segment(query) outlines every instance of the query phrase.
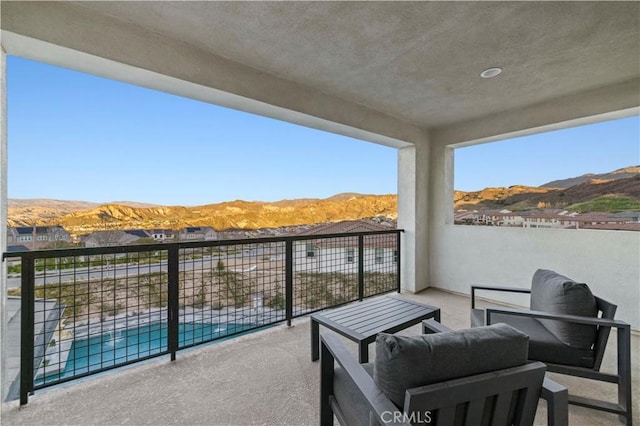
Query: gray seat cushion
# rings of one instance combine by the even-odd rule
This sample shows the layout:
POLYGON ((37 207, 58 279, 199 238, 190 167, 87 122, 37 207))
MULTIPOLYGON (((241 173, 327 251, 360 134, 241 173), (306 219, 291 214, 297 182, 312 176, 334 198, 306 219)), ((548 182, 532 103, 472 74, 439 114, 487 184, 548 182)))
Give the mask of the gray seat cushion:
MULTIPOLYGON (((340 407, 347 423, 350 426, 369 425, 369 412, 370 410, 361 393, 348 375, 343 369, 336 365, 334 372, 334 396, 340 407)), ((362 365, 369 375, 373 376, 373 363, 363 364, 362 365)))
MULTIPOLYGON (((589 368, 593 367, 594 361, 594 351, 590 349, 584 349, 572 348, 561 341, 545 327, 538 319, 527 317, 492 314, 492 323, 503 323, 511 325, 529 336, 529 359, 544 362, 584 367, 589 368)), ((484 310, 480 309, 473 309, 471 312, 471 321, 472 327, 476 327, 484 325, 484 310)))
POLYGON ((374 379, 380 390, 386 394, 392 402, 399 407, 403 407, 406 390, 416 387, 520 365, 527 362, 528 336, 512 327, 505 324, 498 324, 493 326, 415 336, 401 336, 382 333, 376 337, 376 358, 374 364, 374 379))
MULTIPOLYGON (((560 314, 593 317, 597 316, 596 300, 588 286, 583 283, 578 283, 567 277, 550 270, 539 269, 535 272, 532 280, 530 309, 534 310, 560 314)), ((565 322, 554 320, 541 319, 540 321, 551 333, 568 346, 579 349, 590 349, 594 343, 597 329, 595 326, 565 322)))

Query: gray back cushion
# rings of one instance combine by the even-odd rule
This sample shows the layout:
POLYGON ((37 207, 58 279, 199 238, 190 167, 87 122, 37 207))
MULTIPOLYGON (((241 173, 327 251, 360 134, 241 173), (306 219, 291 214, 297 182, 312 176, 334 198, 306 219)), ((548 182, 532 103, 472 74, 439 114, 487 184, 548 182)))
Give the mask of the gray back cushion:
POLYGON ((528 345, 528 336, 512 327, 505 324, 498 324, 490 326, 447 332, 414 336, 402 336, 380 333, 376 339, 376 357, 374 363, 374 380, 380 389, 384 393, 399 407, 403 406, 406 390, 416 387, 495 370, 522 365, 527 361, 528 345))
MULTIPOLYGON (((542 311, 551 313, 593 317, 597 316, 596 300, 588 286, 583 283, 578 283, 567 277, 550 270, 539 269, 535 272, 532 280, 530 306, 532 310, 542 311)), ((596 326, 541 319, 540 321, 551 333, 568 346, 580 349, 589 349, 595 340, 596 326)))

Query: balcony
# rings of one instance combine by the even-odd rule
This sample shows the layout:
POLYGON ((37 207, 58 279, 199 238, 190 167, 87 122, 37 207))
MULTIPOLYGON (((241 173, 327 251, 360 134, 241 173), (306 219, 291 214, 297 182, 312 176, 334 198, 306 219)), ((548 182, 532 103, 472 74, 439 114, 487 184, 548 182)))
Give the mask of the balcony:
MULTIPOLYGON (((69 385, 37 392, 23 408, 18 408, 17 400, 6 406, 1 419, 8 424, 267 424, 313 425, 318 423, 319 377, 319 363, 310 362, 309 320, 306 316, 295 319, 290 328, 284 324, 226 341, 181 352, 176 361, 171 362, 168 356, 69 385)), ((470 302, 468 297, 430 288, 418 295, 399 295, 442 308, 442 322, 454 328, 468 327, 470 302)), ((554 375, 554 379, 578 393, 616 400, 615 389, 611 385, 554 375)), ((581 425, 617 424, 617 416, 570 405, 570 424, 581 425)), ((638 353, 640 341, 637 334, 632 336, 633 391, 636 396, 640 390, 638 353)), ((615 371, 615 336, 611 337, 602 371, 615 371)), ((544 402, 541 402, 535 424, 546 424, 544 402)), ((634 403, 634 421, 638 421, 639 405, 636 397, 634 403)), ((421 330, 416 326, 401 332, 405 334, 417 334, 421 330)), ((347 346, 356 357, 356 345, 345 340, 347 346)))
MULTIPOLYGON (((7 169, 6 55, 17 55, 137 85, 398 148, 398 224, 404 231, 397 273, 407 297, 415 297, 442 308, 444 323, 455 328, 468 326, 469 301, 464 295, 472 284, 525 285, 536 268, 551 268, 591 285, 595 293, 620 305, 617 316, 639 330, 640 241, 634 232, 497 229, 454 226, 452 212, 454 151, 460 147, 635 115, 640 111, 638 55, 639 6, 637 2, 483 2, 295 3, 260 2, 247 5, 223 2, 2 2, 2 41, 0 75, 0 199, 0 220, 6 221, 7 169), (504 66, 504 74, 486 82, 478 76, 484 67, 504 66)), ((209 346, 180 351, 174 363, 163 356, 132 368, 56 389, 38 391, 24 408, 7 407, 2 419, 11 424, 72 423, 317 424, 318 394, 318 366, 309 361, 307 312, 299 311, 297 320, 290 309, 293 327, 280 326, 209 346)), ((612 416, 571 406, 571 424, 611 424, 612 416)), ((1 340, 3 379, 10 364, 11 344, 4 320, 1 340)), ((614 388, 590 383, 579 388, 614 398, 614 388)), ((638 372, 638 336, 633 337, 633 371, 638 372)), ((552 149, 532 145, 530 152, 553 156, 552 149)), ((9 284, 3 275, 1 284, 3 309, 9 284)), ((245 275, 253 264, 232 266, 245 275)), ((0 247, 6 246, 6 236, 0 233, 0 247)), ((634 394, 640 396, 635 375, 634 394)))

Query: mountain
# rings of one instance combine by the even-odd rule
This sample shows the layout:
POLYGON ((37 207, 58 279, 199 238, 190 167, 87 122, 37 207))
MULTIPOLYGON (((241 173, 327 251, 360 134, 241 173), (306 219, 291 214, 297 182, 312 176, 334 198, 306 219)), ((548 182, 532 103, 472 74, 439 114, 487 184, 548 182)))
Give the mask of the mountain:
POLYGON ((393 195, 372 195, 350 194, 345 197, 336 196, 325 199, 308 199, 286 200, 275 202, 250 202, 241 200, 193 207, 171 206, 162 206, 139 208, 116 204, 107 204, 84 210, 69 213, 43 224, 60 224, 71 233, 78 234, 107 229, 146 228, 181 228, 187 226, 210 226, 218 230, 239 228, 244 229, 270 228, 375 217, 380 216, 391 218, 397 218, 397 197, 393 195))
POLYGON ((629 178, 634 176, 640 174, 640 166, 632 166, 613 171, 608 173, 598 174, 593 174, 591 173, 576 177, 549 182, 539 186, 542 188, 567 188, 594 180, 615 180, 629 178))
POLYGON ((490 208, 485 206, 492 203, 499 204, 504 204, 504 200, 514 196, 523 194, 527 197, 538 194, 547 194, 550 189, 518 185, 514 185, 507 188, 503 187, 493 188, 486 188, 482 190, 469 192, 459 191, 454 191, 454 208, 457 209, 465 208, 469 209, 490 208))
POLYGON ((542 207, 549 208, 561 208, 580 212, 595 211, 612 211, 632 209, 640 209, 640 172, 629 177, 613 180, 598 180, 594 179, 566 188, 554 188, 514 186, 507 188, 487 188, 481 191, 471 192, 454 191, 454 208, 471 210, 490 209, 528 210, 542 207))
MULTIPOLYGON (((34 224, 41 224, 53 221, 60 217, 75 211, 92 209, 100 205, 100 203, 70 200, 42 199, 8 199, 8 226, 30 226, 34 224)), ((132 207, 149 207, 154 205, 136 202, 122 201, 113 204, 120 204, 132 207)))
MULTIPOLYGON (((133 202, 99 204, 79 201, 48 200, 42 199, 23 200, 9 199, 8 226, 43 225, 61 225, 73 234, 81 234, 103 229, 152 228, 181 228, 187 226, 210 226, 218 230, 271 228, 377 217, 397 219, 397 195, 370 195, 354 193, 341 193, 325 199, 296 199, 273 202, 252 202, 240 200, 192 207, 151 205, 133 202)), ((591 174, 569 179, 551 182, 555 187, 532 187, 516 185, 505 188, 488 188, 472 192, 454 191, 454 208, 471 210, 490 209, 528 210, 542 207, 549 208, 561 208, 580 212, 605 211, 640 210, 640 165, 604 174, 591 174), (579 182, 566 188, 568 182, 579 182)))
POLYGON ((52 221, 61 216, 74 211, 93 208, 97 206, 97 203, 81 201, 58 200, 50 199, 8 199, 8 226, 29 226, 35 224, 40 224, 48 221, 52 221))

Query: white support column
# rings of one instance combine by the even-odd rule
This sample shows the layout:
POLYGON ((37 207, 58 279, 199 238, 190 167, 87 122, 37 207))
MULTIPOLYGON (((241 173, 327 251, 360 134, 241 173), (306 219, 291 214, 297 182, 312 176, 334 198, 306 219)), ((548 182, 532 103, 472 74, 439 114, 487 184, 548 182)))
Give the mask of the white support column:
MULTIPOLYGON (((8 202, 7 187, 7 115, 6 88, 6 54, 4 47, 0 46, 0 254, 6 252, 7 242, 7 206, 8 202)), ((4 401, 6 395, 10 384, 6 378, 6 337, 7 316, 6 311, 7 295, 6 264, 3 260, 0 271, 0 376, 3 379, 0 391, 1 401, 4 401)))
POLYGON ((436 244, 434 231, 446 224, 450 225, 454 223, 454 211, 453 207, 454 187, 454 148, 444 145, 436 143, 432 143, 430 153, 429 163, 430 189, 430 214, 431 224, 430 228, 431 238, 431 244, 436 244))
POLYGON ((406 230, 402 238, 401 256, 401 282, 402 290, 414 293, 429 287, 429 217, 428 213, 429 197, 429 147, 428 138, 426 134, 422 140, 410 147, 398 149, 398 228, 406 230))

